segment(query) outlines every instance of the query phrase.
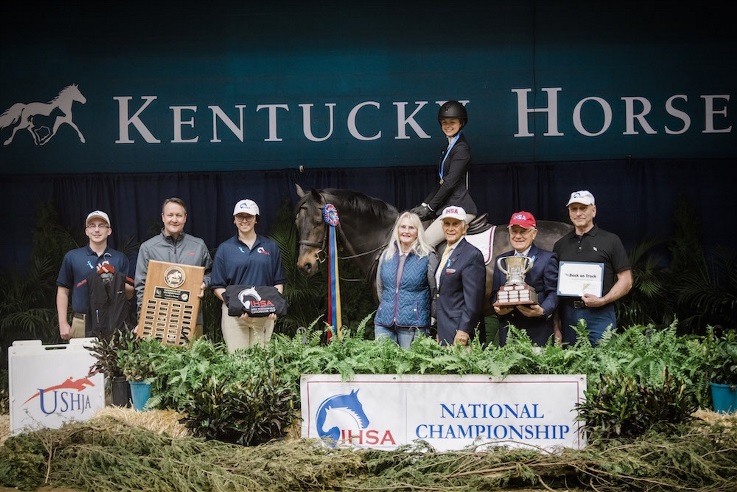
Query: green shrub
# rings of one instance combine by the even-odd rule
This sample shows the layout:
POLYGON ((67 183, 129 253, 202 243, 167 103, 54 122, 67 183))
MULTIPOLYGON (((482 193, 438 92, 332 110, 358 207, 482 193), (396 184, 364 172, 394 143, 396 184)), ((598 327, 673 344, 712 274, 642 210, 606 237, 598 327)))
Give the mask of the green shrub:
POLYGON ((603 374, 599 381, 589 381, 589 388, 585 393, 586 400, 576 407, 579 413, 578 420, 583 422, 589 440, 620 438, 637 438, 650 431, 667 433, 681 424, 689 422, 693 413, 697 409, 693 393, 696 389, 666 373, 661 384, 645 381, 642 376, 627 374, 603 374))

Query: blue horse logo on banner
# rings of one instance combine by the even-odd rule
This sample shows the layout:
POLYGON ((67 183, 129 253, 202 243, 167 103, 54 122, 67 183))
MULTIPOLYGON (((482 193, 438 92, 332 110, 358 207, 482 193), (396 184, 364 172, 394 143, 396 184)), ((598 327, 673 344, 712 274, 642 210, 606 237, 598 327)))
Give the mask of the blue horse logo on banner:
POLYGON ((369 424, 369 420, 357 395, 358 390, 354 390, 347 394, 342 394, 333 396, 327 399, 319 406, 316 416, 317 432, 322 439, 330 441, 333 446, 341 440, 341 433, 346 430, 354 432, 354 433, 367 428, 369 424))
POLYGON ((9 138, 4 141, 3 145, 10 145, 18 131, 24 129, 28 130, 31 134, 35 145, 43 145, 53 138, 62 124, 67 124, 76 130, 81 142, 85 144, 85 139, 82 133, 72 119, 72 106, 74 102, 86 104, 86 98, 79 90, 76 83, 63 88, 54 99, 46 103, 41 102, 17 103, 13 105, 0 116, 0 130, 15 125, 9 138), (51 129, 47 126, 39 124, 39 119, 51 117, 55 117, 53 125, 51 129))

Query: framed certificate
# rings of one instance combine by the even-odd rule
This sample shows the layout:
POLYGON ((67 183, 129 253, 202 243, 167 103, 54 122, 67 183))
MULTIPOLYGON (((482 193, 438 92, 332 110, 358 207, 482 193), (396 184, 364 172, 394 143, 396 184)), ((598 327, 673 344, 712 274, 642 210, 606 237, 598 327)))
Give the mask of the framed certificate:
POLYGON ((558 296, 567 296, 580 297, 587 293, 601 297, 603 289, 604 263, 598 263, 581 262, 565 261, 560 261, 559 265, 558 284, 557 292, 558 296))

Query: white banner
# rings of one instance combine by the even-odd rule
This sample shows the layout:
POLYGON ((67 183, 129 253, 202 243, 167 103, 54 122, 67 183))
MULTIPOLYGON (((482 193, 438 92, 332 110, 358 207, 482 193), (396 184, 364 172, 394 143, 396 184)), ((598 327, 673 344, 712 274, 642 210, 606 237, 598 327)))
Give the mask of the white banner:
POLYGON ((9 348, 10 420, 10 430, 13 435, 25 430, 32 430, 42 428, 58 428, 67 422, 88 420, 105 405, 104 376, 100 373, 88 378, 89 368, 96 362, 88 348, 93 338, 71 339, 69 344, 55 345, 42 345, 41 340, 17 341, 9 348))
POLYGON ((333 444, 367 448, 392 449, 421 439, 440 451, 462 449, 470 445, 501 445, 513 447, 533 446, 550 450, 561 447, 582 449, 585 445, 581 422, 576 421, 576 405, 583 402, 587 382, 585 375, 511 375, 504 378, 480 375, 455 376, 431 375, 357 375, 351 380, 343 381, 340 375, 302 375, 301 383, 302 438, 321 438, 333 444))

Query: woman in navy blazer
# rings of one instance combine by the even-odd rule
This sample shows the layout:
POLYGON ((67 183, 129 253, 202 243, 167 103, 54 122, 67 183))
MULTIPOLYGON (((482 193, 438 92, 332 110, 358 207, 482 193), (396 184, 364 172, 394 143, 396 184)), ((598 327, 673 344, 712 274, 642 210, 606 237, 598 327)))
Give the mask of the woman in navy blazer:
POLYGON ((442 345, 460 344, 465 346, 471 337, 473 337, 482 320, 485 288, 485 266, 482 252, 464 239, 467 230, 466 213, 462 207, 451 206, 445 208, 440 218, 446 243, 439 266, 436 273, 437 287, 436 305, 437 335, 438 342, 442 345), (445 253, 450 249, 450 253, 445 253))
POLYGON ((503 306, 494 305, 495 312, 500 315, 499 346, 505 346, 509 325, 526 331, 534 344, 544 346, 554 334, 553 314, 558 304, 557 288, 558 274, 558 261, 556 253, 538 248, 533 242, 537 234, 536 221, 531 213, 523 211, 512 214, 509 224, 510 242, 513 249, 498 256, 495 260, 492 291, 492 303, 496 303, 499 289, 506 282, 506 277, 498 266, 497 258, 520 254, 533 259, 533 267, 525 274, 525 283, 534 288, 537 294, 537 303, 529 305, 503 306))
MULTIPOLYGON (((465 221, 469 223, 476 217, 477 207, 470 195, 468 189, 468 175, 471 164, 471 157, 470 148, 463 131, 468 122, 468 116, 466 108, 460 101, 451 100, 441 105, 438 114, 438 119, 441 129, 447 140, 438 162, 438 179, 437 184, 424 200, 422 204, 412 209, 423 221, 432 219, 447 206, 454 205, 461 207, 466 213, 465 221)), ((443 240, 443 233, 439 216, 425 229, 425 241, 435 249, 443 240)))

